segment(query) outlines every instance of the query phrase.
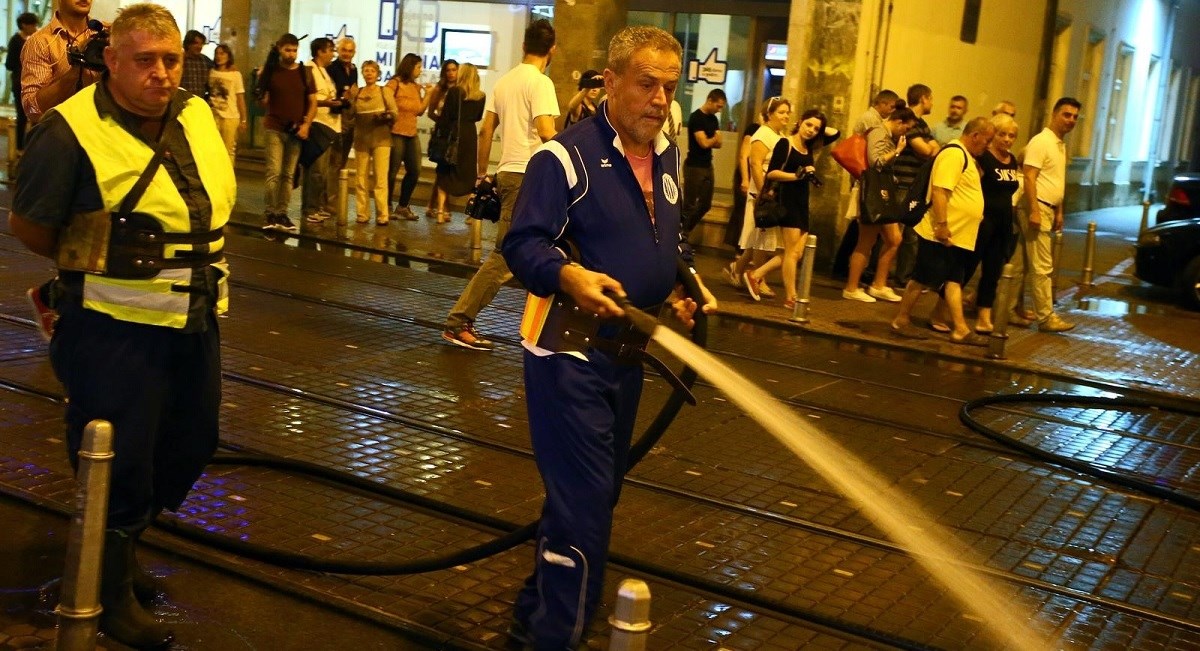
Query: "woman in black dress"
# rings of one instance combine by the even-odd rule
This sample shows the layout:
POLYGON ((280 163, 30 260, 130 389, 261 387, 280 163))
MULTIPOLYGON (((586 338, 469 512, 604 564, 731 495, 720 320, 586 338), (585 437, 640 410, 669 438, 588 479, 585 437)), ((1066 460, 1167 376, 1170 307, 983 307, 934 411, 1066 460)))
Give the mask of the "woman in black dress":
MULTIPOLYGON (((975 254, 982 269, 977 291, 977 314, 975 331, 980 334, 989 334, 993 330, 992 309, 998 281, 1004 264, 1011 257, 1015 243, 1013 197, 1020 185, 1021 171, 1015 156, 1010 151, 1017 137, 1018 125, 1012 117, 1002 113, 991 118, 997 132, 988 147, 978 159, 981 170, 981 183, 984 196, 984 216, 976 239, 975 254)), ((974 273, 973 269, 967 275, 967 282, 974 273)))
POLYGON ((444 128, 455 124, 458 132, 457 151, 454 163, 438 163, 436 171, 436 186, 442 191, 438 197, 440 201, 435 210, 438 224, 450 221, 450 213, 444 210, 446 196, 464 196, 473 190, 476 179, 477 123, 483 116, 485 96, 481 89, 477 68, 468 62, 459 67, 457 84, 448 90, 437 122, 438 126, 444 128))
POLYGON ((774 148, 766 176, 767 180, 777 183, 780 201, 787 213, 780 225, 784 252, 750 274, 755 281, 761 281, 763 276, 776 266, 781 266, 785 296, 784 308, 794 309, 796 297, 796 268, 804 251, 805 237, 809 230, 809 201, 810 187, 820 182, 815 169, 815 150, 839 138, 840 132, 827 126, 826 116, 818 109, 809 109, 803 113, 789 137, 781 139, 774 148))

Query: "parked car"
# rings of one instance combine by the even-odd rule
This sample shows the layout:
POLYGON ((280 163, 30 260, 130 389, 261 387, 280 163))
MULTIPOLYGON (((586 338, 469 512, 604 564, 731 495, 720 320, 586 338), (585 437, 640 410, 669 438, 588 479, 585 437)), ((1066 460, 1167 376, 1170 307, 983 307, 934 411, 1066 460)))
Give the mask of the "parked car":
POLYGON ((1171 221, 1196 217, 1200 217, 1200 173, 1183 173, 1175 175, 1164 206, 1156 215, 1156 223, 1160 224, 1171 221))
POLYGON ((1200 309, 1200 216, 1187 219, 1170 220, 1145 230, 1138 238, 1135 257, 1135 276, 1145 282, 1179 290, 1185 303, 1194 309, 1200 309))

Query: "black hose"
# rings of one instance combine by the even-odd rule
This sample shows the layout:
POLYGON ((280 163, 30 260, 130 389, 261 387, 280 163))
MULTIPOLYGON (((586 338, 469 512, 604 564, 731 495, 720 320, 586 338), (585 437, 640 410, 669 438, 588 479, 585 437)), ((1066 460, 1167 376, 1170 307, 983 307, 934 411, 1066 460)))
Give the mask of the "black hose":
MULTIPOLYGON (((488 542, 440 556, 409 561, 349 561, 319 558, 264 546, 210 531, 202 527, 175 518, 159 517, 154 524, 171 532, 238 555, 282 567, 332 573, 381 576, 421 573, 447 569, 477 561, 513 548, 533 538, 537 528, 537 521, 521 526, 463 509, 419 495, 308 462, 267 455, 236 453, 215 456, 212 463, 226 465, 247 465, 287 470, 369 493, 386 496, 438 514, 446 514, 508 533, 488 542)), ((686 393, 675 389, 669 396, 656 417, 631 447, 626 474, 657 444, 686 401, 686 393)), ((702 296, 698 283, 688 267, 681 260, 678 277, 688 295, 695 297, 702 296)), ((707 342, 707 318, 697 309, 691 334, 692 341, 703 348, 707 342)), ((680 374, 681 381, 690 389, 698 378, 696 372, 687 366, 680 374)))
POLYGON ((1200 411, 1183 405, 1161 403, 1148 400, 1125 397, 1084 396, 1069 394, 1005 394, 983 397, 968 401, 959 409, 960 420, 972 430, 1001 444, 1020 451, 1032 457, 1101 479, 1110 483, 1147 494, 1193 510, 1200 511, 1200 499, 1159 484, 1137 478, 1127 473, 1115 471, 1067 456, 1048 451, 997 431, 979 422, 971 413, 975 410, 994 405, 1020 403, 1096 406, 1108 409, 1123 407, 1181 413, 1193 417, 1200 417, 1200 411))

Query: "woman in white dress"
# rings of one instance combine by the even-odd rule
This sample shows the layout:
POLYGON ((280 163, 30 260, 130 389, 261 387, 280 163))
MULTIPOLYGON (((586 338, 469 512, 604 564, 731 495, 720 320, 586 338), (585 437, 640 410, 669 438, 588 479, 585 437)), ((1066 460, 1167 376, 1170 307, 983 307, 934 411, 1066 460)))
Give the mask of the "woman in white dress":
MULTIPOLYGON (((765 273, 778 266, 780 261, 772 257, 779 246, 779 227, 761 229, 756 227, 754 217, 755 197, 763 185, 771 153, 783 135, 790 118, 791 106, 789 101, 781 97, 773 97, 764 104, 762 115, 764 122, 751 139, 748 169, 750 174, 749 189, 739 246, 744 251, 728 270, 732 279, 746 282, 748 264, 752 261, 765 273)), ((753 296, 760 295, 770 297, 775 295, 764 282, 760 281, 746 288, 753 296)))

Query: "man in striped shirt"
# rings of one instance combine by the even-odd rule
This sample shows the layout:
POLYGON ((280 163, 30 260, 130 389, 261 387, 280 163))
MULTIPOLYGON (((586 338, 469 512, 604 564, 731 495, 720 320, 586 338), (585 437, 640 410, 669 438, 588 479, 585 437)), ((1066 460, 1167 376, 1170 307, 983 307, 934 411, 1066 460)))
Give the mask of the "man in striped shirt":
MULTIPOLYGON (((73 48, 81 50, 97 32, 89 28, 89 14, 93 0, 59 0, 59 6, 50 22, 27 39, 21 53, 21 104, 31 127, 37 123, 44 113, 69 98, 81 89, 96 82, 100 77, 100 73, 80 65, 72 65, 68 58, 68 49, 73 48)), ((25 295, 33 310, 35 322, 43 339, 48 342, 52 334, 57 315, 53 308, 52 291, 54 278, 40 286, 28 289, 25 295)))
POLYGON ((59 0, 59 7, 49 23, 30 37, 22 50, 21 102, 31 124, 35 124, 43 113, 69 98, 79 90, 97 81, 101 73, 70 63, 67 53, 72 46, 81 50, 97 32, 88 26, 92 0, 59 0))

